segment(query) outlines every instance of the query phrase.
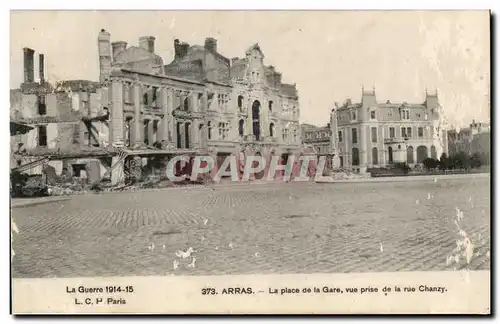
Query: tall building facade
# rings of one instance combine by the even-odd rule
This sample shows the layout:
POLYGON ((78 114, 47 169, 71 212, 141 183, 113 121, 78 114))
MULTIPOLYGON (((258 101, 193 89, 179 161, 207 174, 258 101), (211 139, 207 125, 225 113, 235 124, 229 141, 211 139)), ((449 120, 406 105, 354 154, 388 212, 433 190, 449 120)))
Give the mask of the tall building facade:
MULTIPOLYGON (((140 36, 137 46, 130 46, 124 41, 112 41, 110 32, 101 29, 96 39, 99 61, 99 82, 80 80, 65 81, 60 89, 34 80, 33 50, 25 50, 25 83, 11 94, 11 119, 36 125, 35 129, 21 139, 30 150, 49 157, 54 165, 58 157, 66 160, 64 153, 90 151, 96 155, 103 154, 98 160, 104 170, 110 171, 113 184, 120 182, 124 170, 130 167, 130 161, 134 160, 141 171, 164 173, 166 162, 175 155, 209 154, 220 164, 228 154, 265 156, 298 154, 300 150, 299 103, 296 85, 283 83, 279 72, 272 66, 264 65, 264 54, 258 44, 251 45, 243 58, 228 59, 217 51, 217 39, 207 38, 204 45, 194 45, 174 40, 174 58, 167 64, 155 52, 155 36, 140 36), (120 148, 128 154, 127 160, 121 161, 115 150, 105 149, 111 146, 120 148)), ((77 161, 79 169, 83 162, 77 161)))
POLYGON ((337 125, 331 124, 332 132, 335 136, 332 149, 338 152, 339 163, 341 167, 351 168, 360 172, 365 172, 368 168, 379 167, 397 163, 407 163, 411 166, 420 163, 427 157, 439 158, 441 154, 447 152, 447 133, 442 117, 442 112, 437 93, 431 94, 426 92, 425 99, 422 103, 393 103, 388 100, 382 103, 377 101, 375 89, 368 91, 362 89, 361 102, 355 104, 348 98, 342 106, 337 105, 333 112, 337 115, 337 125))

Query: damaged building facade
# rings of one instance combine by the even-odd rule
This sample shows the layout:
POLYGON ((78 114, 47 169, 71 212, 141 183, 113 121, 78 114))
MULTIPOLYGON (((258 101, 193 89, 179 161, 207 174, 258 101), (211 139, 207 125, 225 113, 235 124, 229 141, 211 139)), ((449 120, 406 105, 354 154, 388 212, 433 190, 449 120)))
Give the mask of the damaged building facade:
POLYGON ((39 68, 37 81, 35 80, 34 61, 35 50, 24 47, 24 79, 19 89, 11 90, 10 97, 11 108, 10 113, 11 122, 31 127, 29 131, 11 136, 11 168, 32 175, 41 174, 45 168, 53 169, 53 173, 70 177, 89 177, 98 181, 110 166, 111 158, 100 146, 101 138, 107 138, 108 128, 106 123, 107 113, 101 103, 106 94, 100 87, 99 83, 87 80, 73 80, 63 81, 52 84, 45 81, 44 60, 44 54, 39 54, 39 68))
POLYGON ((11 120, 33 127, 27 134, 14 136, 11 144, 13 168, 31 164, 29 173, 41 173, 40 169, 50 165, 58 175, 65 172, 73 176, 87 177, 97 181, 109 177, 113 185, 122 182, 126 174, 141 177, 144 173, 164 175, 167 161, 176 155, 210 154, 220 165, 225 156, 232 154, 243 156, 258 154, 265 156, 298 154, 300 150, 299 106, 296 85, 281 83, 281 75, 273 66, 264 66, 264 56, 258 44, 251 46, 242 58, 228 59, 217 51, 217 40, 208 37, 203 46, 174 41, 175 56, 168 65, 155 52, 155 36, 140 37, 137 46, 130 46, 124 41, 111 41, 111 34, 102 29, 98 35, 99 81, 81 80, 60 81, 55 86, 44 81, 43 55, 39 56, 39 81, 34 79, 34 50, 24 48, 24 61, 25 77, 20 89, 11 90, 11 120))

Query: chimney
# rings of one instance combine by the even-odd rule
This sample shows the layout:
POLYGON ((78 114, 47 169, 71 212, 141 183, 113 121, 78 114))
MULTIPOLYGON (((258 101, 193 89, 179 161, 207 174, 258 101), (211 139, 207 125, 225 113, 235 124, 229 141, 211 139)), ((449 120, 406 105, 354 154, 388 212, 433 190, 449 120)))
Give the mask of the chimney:
POLYGON ((39 54, 39 72, 40 84, 44 84, 44 54, 39 54))
POLYGON ((179 39, 175 39, 174 42, 174 59, 177 60, 181 59, 185 56, 187 55, 188 50, 190 46, 188 43, 184 42, 181 43, 179 39))
POLYGON ((174 60, 180 59, 180 41, 179 39, 175 39, 174 42, 174 60))
POLYGON ((217 40, 214 38, 209 37, 205 39, 205 49, 211 52, 217 52, 217 40))
POLYGON ((98 48, 99 60, 100 82, 108 82, 111 70, 112 62, 110 41, 111 37, 110 33, 105 30, 106 29, 101 29, 98 35, 98 48))
POLYGON ((29 83, 34 82, 34 50, 30 48, 23 48, 24 56, 24 81, 25 83, 29 83))
POLYGON ((181 45, 181 57, 183 57, 187 55, 188 51, 188 50, 190 46, 188 43, 183 42, 181 45))
POLYGON ((151 53, 154 53, 155 49, 154 48, 155 41, 155 37, 151 36, 143 36, 139 38, 139 46, 144 49, 151 53))
POLYGON ((125 41, 116 41, 118 42, 114 42, 110 45, 112 45, 112 53, 113 59, 115 59, 117 55, 126 50, 127 46, 127 42, 125 41))

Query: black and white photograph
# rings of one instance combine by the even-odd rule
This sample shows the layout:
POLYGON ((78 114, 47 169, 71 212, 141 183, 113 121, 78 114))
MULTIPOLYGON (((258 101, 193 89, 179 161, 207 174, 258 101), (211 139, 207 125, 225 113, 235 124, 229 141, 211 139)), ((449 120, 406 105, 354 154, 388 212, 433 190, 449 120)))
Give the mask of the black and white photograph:
MULTIPOLYGON (((394 277, 423 272, 489 274, 491 265, 491 226, 490 12, 486 10, 466 11, 172 11, 21 11, 10 11, 10 166, 11 269, 12 280, 79 279, 84 287, 86 278, 167 277, 291 275, 391 273, 394 277)), ((212 294, 273 294, 273 288, 215 287, 212 294)), ((422 296, 451 289, 422 282, 414 287, 422 296)), ((103 304, 124 304, 128 297, 103 297, 103 304)), ((133 282, 117 289, 124 295, 138 289, 133 282)), ((81 288, 66 286, 66 295, 81 288)), ((350 294, 341 287, 338 293, 350 294)))

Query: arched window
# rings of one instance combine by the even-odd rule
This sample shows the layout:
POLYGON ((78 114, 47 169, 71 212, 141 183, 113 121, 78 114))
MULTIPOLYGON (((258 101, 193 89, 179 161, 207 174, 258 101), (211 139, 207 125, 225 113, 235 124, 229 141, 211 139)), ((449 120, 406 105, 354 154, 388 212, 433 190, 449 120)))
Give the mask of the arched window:
POLYGON ((243 107, 243 99, 244 99, 242 95, 239 95, 238 98, 238 107, 241 111, 243 107))
POLYGON ((271 99, 268 104, 269 106, 268 105, 269 111, 270 112, 272 112, 273 106, 273 102, 271 99))
POLYGON ((414 151, 412 146, 408 146, 407 149, 407 162, 408 164, 412 164, 414 163, 413 152, 414 151))
POLYGON ((253 130, 253 136, 254 134, 256 140, 260 142, 260 102, 256 100, 253 104, 252 106, 252 110, 253 130))
POLYGON ((378 149, 377 147, 373 147, 372 150, 372 163, 373 165, 377 165, 378 163, 378 149))
POLYGON ((427 147, 422 145, 417 147, 417 163, 422 163, 427 157, 428 159, 428 151, 427 147))
POLYGON ((244 120, 242 119, 239 120, 239 126, 238 124, 239 128, 238 126, 239 134, 240 136, 244 136, 244 120))
POLYGON ((270 137, 274 137, 274 123, 270 123, 269 127, 269 131, 270 137))
POLYGON ((437 159, 437 153, 436 148, 433 144, 431 147, 431 158, 436 159, 437 159))

